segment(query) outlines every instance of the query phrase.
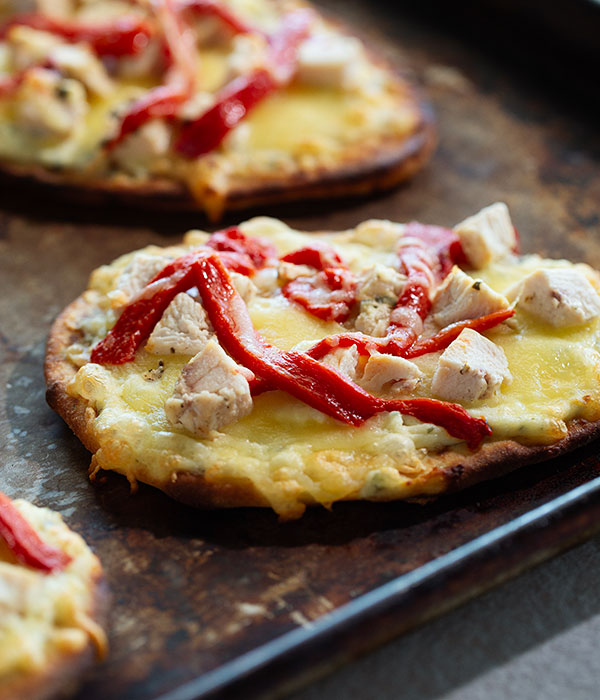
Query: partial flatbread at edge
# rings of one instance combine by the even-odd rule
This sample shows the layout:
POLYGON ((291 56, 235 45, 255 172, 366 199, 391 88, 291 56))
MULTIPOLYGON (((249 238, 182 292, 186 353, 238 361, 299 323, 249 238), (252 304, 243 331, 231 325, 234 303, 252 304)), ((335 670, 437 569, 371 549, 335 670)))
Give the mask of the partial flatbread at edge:
MULTIPOLYGON (((366 47, 343 26, 312 12, 306 35, 300 42, 293 77, 257 103, 221 143, 199 156, 184 156, 177 145, 186 126, 203 115, 228 85, 269 63, 256 36, 276 34, 292 14, 306 12, 307 4, 288 0, 267 0, 257 3, 224 0, 217 3, 256 33, 236 33, 212 17, 186 10, 178 14, 196 34, 197 50, 202 57, 196 87, 169 117, 149 119, 114 143, 129 110, 148 95, 148 83, 155 89, 167 80, 169 65, 144 59, 161 39, 163 16, 144 3, 132 3, 126 16, 148 22, 153 32, 144 51, 133 56, 96 55, 84 40, 76 43, 85 53, 76 59, 100 78, 92 81, 61 58, 61 51, 74 49, 73 42, 30 26, 11 26, 0 43, 7 82, 16 76, 19 86, 4 88, 0 80, 0 115, 5 123, 0 133, 0 172, 6 177, 30 181, 87 203, 119 202, 144 208, 201 209, 215 221, 226 211, 304 200, 366 195, 392 187, 413 175, 428 160, 436 142, 431 108, 411 79, 366 47), (43 93, 52 89, 58 94, 71 91, 59 120, 46 116, 63 108, 64 100, 43 93), (319 64, 320 40, 334 45, 319 64), (304 47, 316 39, 316 48, 304 47), (213 32, 206 37, 206 22, 213 32)), ((96 0, 55 21, 108 26, 115 16, 108 3, 96 0)), ((187 2, 171 3, 175 10, 187 2)))
POLYGON ((72 558, 64 570, 44 572, 22 562, 11 554, 0 536, 0 582, 3 592, 0 621, 0 646, 2 662, 0 666, 0 700, 19 700, 23 698, 42 700, 68 696, 78 688, 86 671, 106 653, 106 636, 103 630, 106 622, 108 603, 108 592, 101 565, 80 537, 68 529, 58 514, 44 508, 38 508, 20 499, 12 503, 45 542, 69 554, 72 558), (44 615, 43 610, 53 606, 57 611, 52 615, 44 615))
MULTIPOLYGON (((513 254, 512 227, 505 205, 496 204, 455 228, 454 238, 462 243, 463 269, 446 270, 428 292, 433 302, 420 339, 432 337, 453 323, 474 323, 444 347, 391 367, 378 351, 357 363, 342 346, 321 360, 370 393, 389 400, 427 397, 465 406, 471 419, 485 418, 493 432, 474 450, 439 426, 384 410, 354 429, 277 390, 254 396, 251 411, 228 423, 190 428, 167 419, 165 408, 191 356, 142 344, 134 362, 116 366, 89 363, 89 351, 139 291, 131 288, 132 277, 146 266, 146 283, 163 263, 191 250, 204 250, 209 234, 189 232, 183 245, 162 250, 151 246, 94 272, 90 290, 64 310, 54 325, 49 339, 46 364, 49 401, 94 455, 92 469, 112 469, 159 488, 180 501, 199 506, 271 506, 284 518, 298 517, 307 505, 345 500, 426 499, 503 474, 517 467, 557 456, 596 437, 600 428, 600 357, 594 346, 599 334, 598 276, 589 266, 513 254), (546 279, 565 295, 560 328, 543 316, 548 310, 532 308, 521 290, 546 279), (465 361, 458 389, 452 387, 451 353, 469 352, 473 343, 492 358, 483 370, 477 370, 477 359, 465 361), (496 313, 508 315, 515 315, 478 334, 477 318, 496 313), (476 232, 505 227, 492 240, 476 232), (478 269, 470 261, 482 256, 490 258, 478 269), (110 322, 100 307, 112 305, 110 322), (449 374, 435 378, 439 369, 447 366, 449 374), (468 394, 465 380, 481 395, 468 394), (561 286, 566 278, 572 297, 561 286), (392 372, 383 383, 381 372, 392 372)), ((311 266, 275 261, 254 273, 254 297, 244 291, 251 319, 261 335, 284 351, 306 352, 321 339, 341 333, 369 335, 376 344, 385 341, 380 316, 391 312, 409 281, 399 270, 399 250, 420 234, 418 226, 372 220, 346 232, 304 235, 276 220, 262 218, 239 225, 246 238, 267 241, 282 257, 315 243, 333 247, 356 283, 355 297, 343 322, 319 319, 281 292, 290 279, 317 279, 311 266)))

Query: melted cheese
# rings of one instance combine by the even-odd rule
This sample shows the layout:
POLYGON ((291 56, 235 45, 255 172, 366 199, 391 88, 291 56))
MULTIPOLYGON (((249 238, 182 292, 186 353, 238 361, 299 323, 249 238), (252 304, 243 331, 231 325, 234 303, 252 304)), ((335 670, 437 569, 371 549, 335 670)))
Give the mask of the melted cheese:
MULTIPOLYGON (((141 350, 135 362, 119 366, 86 365, 80 369, 69 391, 87 400, 99 414, 93 426, 101 446, 95 458, 99 466, 160 485, 181 471, 201 474, 218 483, 242 477, 250 479, 264 499, 285 517, 297 516, 308 502, 330 503, 343 498, 396 498, 440 490, 443 483, 423 467, 423 449, 430 453, 458 443, 441 428, 392 413, 378 415, 356 429, 337 421, 278 391, 256 397, 252 414, 204 440, 172 427, 166 420, 163 408, 188 357, 176 356, 154 357, 141 350), (165 368, 161 378, 149 380, 148 370, 155 369, 160 358, 165 368)), ((485 416, 494 431, 493 439, 511 438, 529 444, 548 444, 566 435, 566 422, 580 416, 592 420, 600 419, 600 320, 577 328, 557 330, 518 312, 510 327, 498 328, 486 334, 505 351, 514 382, 503 388, 499 400, 465 406, 475 416, 485 416)), ((322 322, 284 299, 276 288, 254 298, 248 309, 256 329, 269 341, 285 350, 303 340, 316 340, 341 330, 339 324, 322 322)), ((389 261, 390 250, 370 248, 367 238, 350 231, 326 236, 311 235, 311 240, 321 238, 333 244, 356 271, 375 261, 389 261)), ((499 293, 538 267, 570 264, 531 256, 478 271, 478 275, 499 293)), ((306 238, 278 221, 262 218, 241 225, 246 234, 268 237, 282 254, 306 244, 306 238)), ((108 292, 131 255, 93 277, 99 291, 108 292)), ((438 353, 416 359, 425 376, 417 394, 428 396, 438 353)), ((186 239, 187 246, 169 249, 169 255, 179 255, 206 238, 197 232, 186 239)))
POLYGON ((24 501, 15 501, 15 506, 34 527, 43 540, 67 552, 73 559, 63 571, 45 574, 19 564, 0 538, 0 685, 12 682, 28 673, 42 673, 53 667, 62 654, 69 655, 81 651, 92 637, 101 655, 105 652, 106 640, 104 633, 92 619, 94 587, 101 574, 100 564, 81 538, 67 527, 58 514, 46 509, 38 508, 24 501))
MULTIPOLYGON (((48 144, 24 129, 15 115, 13 97, 0 99, 0 158, 21 163, 38 163, 50 168, 68 170, 71 177, 132 178, 166 177, 185 181, 207 208, 218 212, 229 182, 257 178, 279 178, 296 172, 338 166, 348 158, 358 157, 390 137, 402 137, 416 128, 419 117, 412 98, 389 72, 365 59, 361 65, 360 87, 345 89, 310 87, 293 84, 269 96, 245 117, 242 131, 235 130, 214 153, 195 160, 182 159, 173 152, 144 162, 129 173, 119 172, 103 150, 102 143, 114 135, 118 121, 110 114, 115 111, 122 113, 132 101, 157 84, 158 75, 132 81, 113 76, 114 92, 106 98, 88 97, 89 109, 81 124, 66 137, 48 144)), ((228 46, 211 46, 198 49, 197 91, 217 93, 228 80, 228 46)), ((278 3, 257 0, 253 3, 232 1, 233 10, 264 31, 275 31, 284 8, 278 3)), ((334 31, 326 22, 316 18, 316 28, 334 31)))

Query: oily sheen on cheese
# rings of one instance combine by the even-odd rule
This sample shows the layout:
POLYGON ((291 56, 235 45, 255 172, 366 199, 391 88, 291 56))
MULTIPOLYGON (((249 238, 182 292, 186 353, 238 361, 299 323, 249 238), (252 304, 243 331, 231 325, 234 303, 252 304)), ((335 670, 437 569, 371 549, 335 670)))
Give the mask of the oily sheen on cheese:
MULTIPOLYGON (((300 174, 305 179, 318 179, 320 173, 361 166, 368 171, 369 161, 387 143, 396 147, 423 127, 424 115, 412 88, 382 63, 372 58, 362 44, 313 11, 309 33, 327 43, 353 47, 341 67, 326 80, 303 77, 300 68, 292 81, 279 87, 250 110, 219 146, 200 157, 186 158, 175 147, 178 130, 207 111, 224 88, 251 69, 264 67, 249 47, 280 29, 285 17, 308 6, 294 0, 219 0, 219 5, 250 27, 253 35, 233 34, 212 18, 181 12, 194 35, 194 90, 175 119, 162 119, 162 113, 150 124, 151 136, 140 126, 115 149, 105 147, 117 135, 121 120, 131 105, 168 80, 169 74, 158 58, 162 49, 155 36, 137 56, 94 56, 95 70, 102 72, 109 88, 99 93, 88 86, 84 75, 63 70, 50 59, 40 64, 48 80, 57 79, 56 95, 45 95, 40 87, 26 94, 21 87, 3 92, 1 79, 19 75, 24 59, 32 71, 40 70, 38 45, 54 35, 24 27, 11 28, 0 43, 0 161, 23 166, 39 165, 63 176, 67 182, 115 184, 116 189, 167 181, 184 187, 211 216, 220 216, 229 191, 247 190, 258 181, 270 185, 300 174), (57 131, 47 125, 48 105, 59 110, 65 106, 64 87, 84 95, 67 115, 72 127, 57 131), (21 40, 18 32, 26 32, 27 42, 21 40), (71 83, 60 83, 66 76, 71 83)), ((132 2, 113 3, 95 0, 67 10, 56 7, 54 18, 103 27, 119 18, 141 18, 160 23, 160 3, 132 2)), ((11 20, 10 12, 0 19, 11 20)))
POLYGON ((106 636, 95 620, 98 602, 98 587, 102 574, 100 563, 81 538, 67 527, 57 513, 44 508, 39 508, 19 499, 14 505, 46 543, 67 553, 72 559, 65 569, 51 573, 44 573, 28 567, 17 560, 0 537, 0 695, 4 698, 3 689, 18 688, 20 680, 30 676, 52 676, 65 657, 72 658, 84 651, 91 641, 101 656, 106 651, 106 636))
MULTIPOLYGON (((444 481, 431 457, 451 449, 468 455, 465 445, 438 426, 393 412, 380 413, 354 428, 324 414, 281 391, 273 391, 254 397, 252 412, 203 439, 173 425, 166 418, 164 407, 190 357, 176 354, 154 355, 141 348, 134 361, 120 365, 99 365, 88 361, 90 348, 108 333, 119 313, 114 288, 137 254, 174 259, 208 241, 208 233, 189 232, 181 245, 162 249, 150 247, 95 270, 84 298, 89 310, 74 323, 81 338, 65 350, 75 367, 67 393, 90 406, 95 414, 90 426, 98 446, 93 462, 97 468, 117 470, 133 482, 139 480, 159 486, 183 474, 199 474, 220 483, 249 481, 263 500, 284 517, 297 517, 308 503, 330 504, 337 500, 361 498, 379 500, 432 495, 444 490, 444 481)), ((597 317, 582 325, 557 329, 518 308, 513 318, 484 334, 505 353, 513 382, 503 384, 497 395, 464 405, 471 415, 484 417, 493 431, 489 442, 512 440, 527 446, 551 445, 567 435, 572 420, 597 421, 600 417, 600 322, 597 317)), ((373 264, 393 266, 404 226, 387 222, 369 221, 351 230, 333 234, 302 234, 273 219, 258 218, 240 225, 244 234, 272 242, 280 256, 319 240, 332 245, 356 275, 373 264)), ((348 330, 337 322, 320 320, 281 295, 276 269, 265 268, 254 275, 257 292, 247 305, 254 326, 266 340, 284 350, 306 347, 312 342, 348 330)), ((470 274, 500 294, 538 269, 569 268, 579 269, 598 290, 598 279, 590 267, 529 256, 510 255, 470 274)), ((413 359, 423 374, 410 395, 432 397, 432 378, 441 355, 441 350, 413 359)))

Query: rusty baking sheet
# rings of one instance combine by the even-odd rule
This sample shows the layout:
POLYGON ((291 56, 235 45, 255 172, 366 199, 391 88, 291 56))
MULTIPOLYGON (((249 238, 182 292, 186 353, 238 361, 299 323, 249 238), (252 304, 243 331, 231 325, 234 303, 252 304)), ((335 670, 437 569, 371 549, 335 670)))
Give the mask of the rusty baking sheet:
MULTIPOLYGON (((113 595, 109 658, 88 676, 79 699, 186 700, 199 697, 278 697, 332 667, 588 536, 600 523, 599 443, 427 506, 404 504, 340 504, 331 511, 314 509, 298 522, 280 524, 271 512, 257 510, 206 512, 180 506, 147 486, 132 496, 124 479, 112 474, 93 487, 86 478, 89 455, 44 401, 42 366, 46 334, 54 316, 84 288, 90 270, 120 254, 150 243, 166 245, 187 228, 204 224, 197 217, 87 210, 5 187, 0 193, 0 292, 2 296, 0 331, 0 489, 57 509, 90 542, 105 564, 113 595)), ((347 227, 371 217, 451 224, 498 198, 509 202, 526 250, 600 265, 598 136, 592 123, 569 102, 554 98, 528 79, 432 27, 394 10, 393 17, 365 2, 328 1, 326 7, 343 12, 394 57, 405 56, 423 80, 438 112, 441 144, 431 166, 407 186, 378 199, 315 207, 297 207, 289 223, 309 229, 347 227)))

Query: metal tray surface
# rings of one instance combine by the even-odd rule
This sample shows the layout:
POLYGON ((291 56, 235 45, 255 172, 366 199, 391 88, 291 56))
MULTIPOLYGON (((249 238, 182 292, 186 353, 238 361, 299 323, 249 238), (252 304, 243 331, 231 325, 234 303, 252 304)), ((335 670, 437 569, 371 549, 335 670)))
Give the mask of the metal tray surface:
MULTIPOLYGON (((90 270, 120 254, 150 243, 165 245, 188 228, 205 225, 198 217, 87 209, 7 186, 0 193, 0 354, 0 489, 57 509, 90 543, 104 561, 113 595, 109 658, 88 676, 79 699, 182 700, 203 697, 279 697, 313 677, 590 535, 600 524, 600 466, 597 442, 554 461, 534 466, 429 505, 360 503, 310 510, 302 520, 281 525, 273 514, 263 510, 201 511, 182 507, 147 486, 131 496, 125 479, 109 474, 94 486, 87 481, 88 453, 45 403, 42 370, 45 340, 52 318, 85 287, 90 270)), ((309 229, 341 229, 368 218, 413 219, 449 225, 495 200, 506 200, 522 237, 524 249, 552 257, 564 256, 599 267, 600 142, 591 119, 560 95, 540 89, 528 76, 508 69, 476 48, 461 44, 440 28, 409 17, 398 8, 384 11, 367 2, 329 2, 322 4, 358 25, 393 58, 405 58, 423 80, 439 116, 440 146, 431 165, 408 185, 376 199, 297 207, 286 215, 290 224, 309 229)))

